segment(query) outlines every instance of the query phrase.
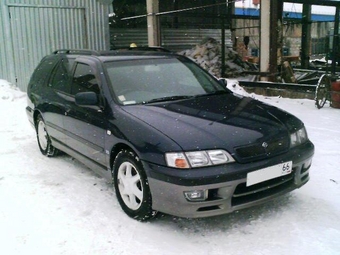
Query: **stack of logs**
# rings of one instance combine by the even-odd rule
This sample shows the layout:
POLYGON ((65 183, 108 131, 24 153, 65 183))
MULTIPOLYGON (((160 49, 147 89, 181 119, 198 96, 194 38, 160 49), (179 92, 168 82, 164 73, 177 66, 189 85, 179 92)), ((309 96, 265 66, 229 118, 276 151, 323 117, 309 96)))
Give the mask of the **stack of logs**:
POLYGON ((242 59, 234 50, 227 48, 225 50, 225 73, 226 74, 222 75, 222 57, 221 44, 216 40, 212 38, 207 38, 193 48, 178 53, 185 56, 186 56, 193 60, 210 73, 218 78, 225 77, 223 78, 241 77, 245 71, 253 71, 257 70, 255 65, 242 60, 242 59))

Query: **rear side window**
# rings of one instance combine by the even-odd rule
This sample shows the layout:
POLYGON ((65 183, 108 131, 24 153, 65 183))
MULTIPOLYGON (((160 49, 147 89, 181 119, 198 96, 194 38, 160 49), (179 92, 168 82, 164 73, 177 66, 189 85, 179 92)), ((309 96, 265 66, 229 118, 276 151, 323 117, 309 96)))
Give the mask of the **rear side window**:
POLYGON ((67 58, 61 60, 59 64, 53 72, 52 78, 50 82, 50 85, 55 89, 69 94, 71 92, 70 81, 70 71, 69 62, 67 58))
POLYGON ((74 95, 80 92, 94 92, 99 95, 100 91, 98 81, 89 65, 81 63, 77 63, 72 82, 72 85, 71 94, 74 95))
POLYGON ((32 89, 43 86, 48 80, 47 80, 53 69, 57 63, 60 59, 59 58, 54 56, 52 57, 48 56, 50 57, 45 57, 40 63, 37 68, 36 68, 30 81, 29 88, 32 89))

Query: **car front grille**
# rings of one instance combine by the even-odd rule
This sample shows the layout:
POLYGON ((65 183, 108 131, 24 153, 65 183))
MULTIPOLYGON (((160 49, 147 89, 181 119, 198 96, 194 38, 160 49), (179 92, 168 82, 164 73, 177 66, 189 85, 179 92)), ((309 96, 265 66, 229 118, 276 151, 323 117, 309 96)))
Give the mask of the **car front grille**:
POLYGON ((244 163, 259 160, 286 152, 289 148, 289 139, 286 137, 282 137, 277 139, 273 139, 269 141, 257 143, 239 147, 235 149, 236 155, 240 162, 244 163))
POLYGON ((232 206, 235 206, 255 201, 273 195, 282 191, 288 188, 294 183, 294 169, 291 174, 273 179, 254 185, 247 187, 246 183, 242 183, 237 186, 232 197, 232 206))

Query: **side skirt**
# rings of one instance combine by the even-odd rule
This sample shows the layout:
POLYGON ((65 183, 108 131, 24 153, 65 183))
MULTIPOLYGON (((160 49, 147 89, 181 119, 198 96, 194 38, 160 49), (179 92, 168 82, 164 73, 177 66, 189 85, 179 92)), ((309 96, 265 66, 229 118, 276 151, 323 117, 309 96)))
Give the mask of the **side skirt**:
POLYGON ((70 148, 66 145, 52 138, 52 142, 53 146, 71 156, 79 161, 86 166, 92 170, 97 174, 102 177, 106 179, 110 182, 112 182, 112 179, 111 170, 100 164, 99 164, 91 159, 86 157, 78 152, 70 148))

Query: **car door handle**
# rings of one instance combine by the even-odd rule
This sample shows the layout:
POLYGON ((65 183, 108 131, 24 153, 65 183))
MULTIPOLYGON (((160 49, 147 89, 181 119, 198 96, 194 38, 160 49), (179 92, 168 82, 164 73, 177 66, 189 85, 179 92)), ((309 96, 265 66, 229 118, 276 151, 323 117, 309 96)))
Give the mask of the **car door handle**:
POLYGON ((66 105, 65 109, 65 113, 64 113, 66 117, 71 111, 71 107, 67 107, 66 105))

